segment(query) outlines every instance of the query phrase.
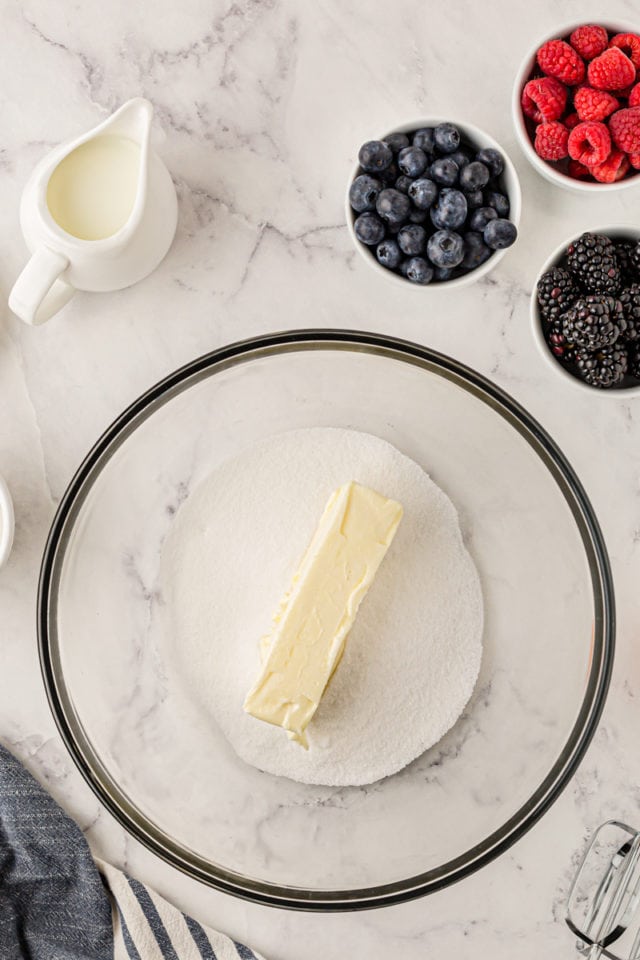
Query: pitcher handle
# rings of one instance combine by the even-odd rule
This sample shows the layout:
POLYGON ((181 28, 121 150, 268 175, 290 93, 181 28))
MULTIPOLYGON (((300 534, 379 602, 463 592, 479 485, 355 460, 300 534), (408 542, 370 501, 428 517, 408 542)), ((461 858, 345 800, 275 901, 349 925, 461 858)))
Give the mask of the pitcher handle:
POLYGON ((9 307, 21 320, 32 325, 38 325, 49 319, 69 301, 75 292, 75 288, 62 279, 61 275, 69 265, 67 258, 43 245, 35 251, 15 283, 9 297, 9 307))

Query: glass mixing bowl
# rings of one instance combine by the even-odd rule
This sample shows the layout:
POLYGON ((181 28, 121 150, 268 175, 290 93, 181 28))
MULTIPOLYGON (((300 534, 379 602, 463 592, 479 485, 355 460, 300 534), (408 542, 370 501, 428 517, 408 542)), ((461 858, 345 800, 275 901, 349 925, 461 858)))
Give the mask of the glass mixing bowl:
POLYGON ((424 894, 460 879, 504 851, 541 817, 571 777, 593 734, 606 696, 614 648, 613 592, 606 550, 593 511, 574 473, 555 444, 521 407, 487 380, 453 360, 416 345, 379 336, 342 331, 295 331, 229 346, 197 360, 168 377, 133 404, 98 441, 71 482, 55 517, 43 560, 39 599, 39 633, 42 669, 56 721, 75 762, 104 805, 138 840, 179 869, 224 891, 273 905, 320 910, 380 906, 424 894), (422 465, 457 505, 465 538, 480 573, 485 605, 484 659, 475 692, 462 717, 444 739, 398 774, 365 788, 313 787, 270 776, 244 764, 178 680, 163 655, 163 599, 158 579, 161 546, 182 500, 220 462, 268 435, 288 429, 320 425, 352 428, 381 436, 422 465))

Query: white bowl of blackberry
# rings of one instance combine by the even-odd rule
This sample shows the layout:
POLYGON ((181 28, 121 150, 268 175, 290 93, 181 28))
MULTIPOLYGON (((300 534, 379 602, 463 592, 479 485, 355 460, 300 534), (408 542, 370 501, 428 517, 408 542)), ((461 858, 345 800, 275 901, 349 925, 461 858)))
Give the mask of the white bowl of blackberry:
POLYGON ((548 257, 541 270, 531 298, 531 312, 533 335, 542 357, 569 384, 583 391, 595 391, 619 399, 640 396, 640 231, 632 226, 609 226, 592 229, 565 241, 548 257))

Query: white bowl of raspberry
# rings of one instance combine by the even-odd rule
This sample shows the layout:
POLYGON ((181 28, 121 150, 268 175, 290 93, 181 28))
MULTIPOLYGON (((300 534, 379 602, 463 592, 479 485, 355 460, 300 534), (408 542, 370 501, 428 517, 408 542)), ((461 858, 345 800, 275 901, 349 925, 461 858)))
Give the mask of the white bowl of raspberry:
POLYGON ((539 274, 531 296, 531 315, 533 336, 543 360, 569 384, 584 392, 591 391, 620 400, 640 395, 640 230, 627 226, 608 226, 596 228, 566 240, 548 257, 539 274))
POLYGON ((399 125, 377 139, 363 143, 349 181, 345 203, 347 228, 358 252, 374 270, 404 288, 450 289, 465 286, 483 277, 500 262, 516 238, 521 209, 521 190, 516 170, 506 152, 491 136, 468 122, 429 116, 399 125))
POLYGON ((619 191, 640 183, 640 27, 620 21, 612 22, 602 20, 586 22, 582 20, 561 26, 538 40, 523 61, 513 86, 512 113, 516 134, 525 155, 535 169, 550 182, 578 193, 619 191))

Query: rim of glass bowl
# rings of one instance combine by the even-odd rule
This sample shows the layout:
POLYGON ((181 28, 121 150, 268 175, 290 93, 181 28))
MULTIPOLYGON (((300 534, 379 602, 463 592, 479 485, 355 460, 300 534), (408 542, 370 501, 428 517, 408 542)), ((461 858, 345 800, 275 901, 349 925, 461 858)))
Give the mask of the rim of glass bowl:
POLYGON ((345 330, 311 329, 278 333, 231 344, 186 364, 144 393, 117 418, 91 449, 68 486, 54 518, 44 552, 38 591, 38 638, 41 668, 49 702, 61 735, 77 767, 98 798, 124 828, 151 851, 186 874, 224 892, 267 905, 315 911, 355 910, 391 905, 431 893, 465 877, 503 853, 536 823, 564 789, 577 767, 595 731, 605 701, 613 662, 615 627, 614 591, 606 547, 591 504, 571 466, 549 435, 516 401, 481 375, 453 359, 417 344, 376 334, 345 330), (410 364, 441 376, 483 401, 520 433, 547 466, 572 513, 582 539, 589 567, 594 599, 594 630, 592 660, 583 704, 562 752, 537 790, 505 824, 462 855, 427 872, 390 883, 356 889, 312 890, 253 879, 216 865, 181 846, 135 809, 104 767, 85 736, 62 676, 56 627, 57 593, 66 546, 77 515, 101 468, 131 433, 167 400, 206 377, 255 359, 295 352, 331 349, 371 354, 410 364))

